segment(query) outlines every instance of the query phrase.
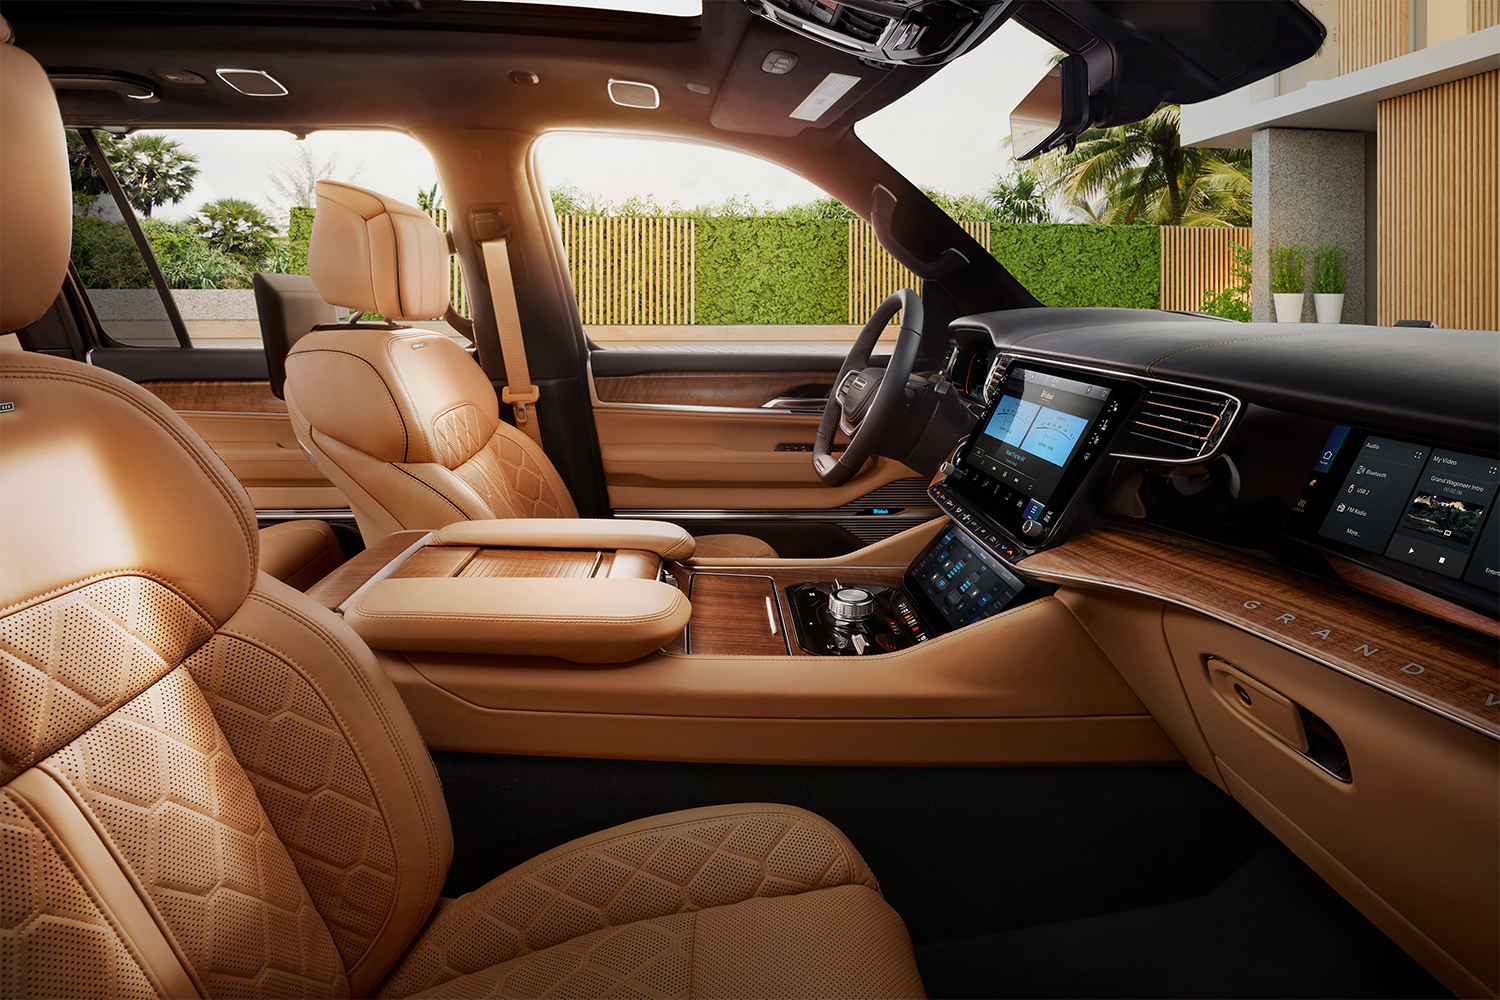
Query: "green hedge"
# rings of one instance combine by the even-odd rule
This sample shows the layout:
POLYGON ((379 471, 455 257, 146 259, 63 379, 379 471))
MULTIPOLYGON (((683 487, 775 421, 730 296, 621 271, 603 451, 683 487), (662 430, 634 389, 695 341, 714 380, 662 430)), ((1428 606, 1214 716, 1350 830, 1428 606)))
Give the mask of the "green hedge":
POLYGON ((1158 227, 1060 224, 996 224, 991 227, 991 254, 1045 306, 1093 306, 1155 309, 1160 304, 1160 235, 1158 227))
POLYGON ((308 207, 295 207, 290 210, 290 218, 288 228, 289 267, 288 273, 304 275, 308 273, 307 260, 309 246, 316 209, 308 207))
POLYGON ((696 225, 696 321, 700 324, 845 324, 847 299, 847 223, 842 220, 792 221, 774 218, 714 218, 699 220, 696 225))

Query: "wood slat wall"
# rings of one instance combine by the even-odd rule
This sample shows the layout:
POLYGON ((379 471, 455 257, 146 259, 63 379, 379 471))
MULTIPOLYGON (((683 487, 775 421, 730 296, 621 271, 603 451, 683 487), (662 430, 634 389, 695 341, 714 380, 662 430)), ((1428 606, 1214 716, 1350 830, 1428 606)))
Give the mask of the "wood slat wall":
POLYGON ((583 324, 679 325, 695 323, 695 220, 674 218, 630 218, 569 216, 559 220, 583 324))
POLYGON ((1232 267, 1232 243, 1250 248, 1252 230, 1248 227, 1231 227, 1167 226, 1161 228, 1160 267, 1161 289, 1161 309, 1194 311, 1202 309, 1205 292, 1221 290, 1233 284, 1232 267))
MULTIPOLYGON (((467 298, 464 289, 463 276, 458 256, 454 255, 449 258, 449 289, 450 299, 456 311, 461 315, 466 317, 470 316, 467 298)), ((446 232, 449 227, 448 212, 444 207, 427 210, 428 215, 440 229, 446 232)))
POLYGON ((1500 0, 1469 0, 1468 13, 1468 32, 1474 32, 1500 24, 1500 0))
POLYGON ((1409 20, 1410 4, 1405 0, 1338 0, 1337 16, 1338 71, 1340 75, 1356 71, 1405 54, 1409 51, 1409 20))
POLYGON ((1378 157, 1378 324, 1389 325, 1400 319, 1431 319, 1444 328, 1500 330, 1500 151, 1500 71, 1493 71, 1378 103, 1378 157))

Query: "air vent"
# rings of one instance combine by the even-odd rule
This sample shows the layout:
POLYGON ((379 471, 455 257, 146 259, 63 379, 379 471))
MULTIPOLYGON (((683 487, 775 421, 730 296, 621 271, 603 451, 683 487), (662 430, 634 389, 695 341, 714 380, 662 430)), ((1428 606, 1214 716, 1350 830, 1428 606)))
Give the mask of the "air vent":
POLYGON ((1191 462, 1206 457, 1216 449, 1238 409, 1238 402, 1231 397, 1207 392, 1174 389, 1149 390, 1139 405, 1132 422, 1117 441, 1117 455, 1173 462, 1191 462))
POLYGON ((871 14, 846 6, 841 9, 841 17, 837 26, 846 34, 871 44, 876 43, 890 22, 888 18, 875 14, 871 14))

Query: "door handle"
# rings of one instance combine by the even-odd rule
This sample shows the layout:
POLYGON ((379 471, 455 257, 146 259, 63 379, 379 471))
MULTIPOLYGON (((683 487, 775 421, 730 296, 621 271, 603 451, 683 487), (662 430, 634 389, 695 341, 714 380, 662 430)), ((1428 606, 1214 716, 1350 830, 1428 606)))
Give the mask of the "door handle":
POLYGON ((760 408, 765 409, 797 413, 822 413, 826 407, 827 398, 797 397, 776 397, 762 404, 760 408))

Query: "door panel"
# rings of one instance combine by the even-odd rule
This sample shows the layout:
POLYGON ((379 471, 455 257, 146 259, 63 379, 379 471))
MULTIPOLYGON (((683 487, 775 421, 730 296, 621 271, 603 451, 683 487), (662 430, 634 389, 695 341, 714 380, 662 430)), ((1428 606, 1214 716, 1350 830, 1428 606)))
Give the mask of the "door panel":
POLYGON ((318 471, 298 443, 284 402, 271 394, 269 381, 144 381, 142 386, 172 407, 214 450, 248 491, 257 510, 335 510, 349 507, 346 497, 318 471))
MULTIPOLYGON (((855 478, 835 489, 823 485, 812 468, 811 451, 825 400, 843 358, 788 355, 659 354, 601 351, 593 355, 606 375, 593 376, 594 424, 611 505, 619 515, 679 521, 696 534, 743 531, 771 542, 783 556, 826 557, 848 552, 928 520, 938 512, 926 494, 927 479, 901 463, 887 458, 872 458, 855 478)), ((840 434, 834 447, 847 442, 840 434)))

